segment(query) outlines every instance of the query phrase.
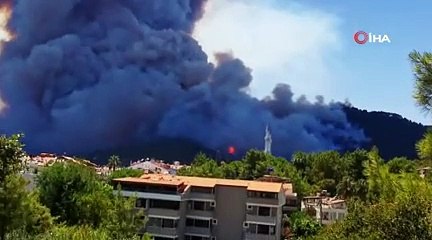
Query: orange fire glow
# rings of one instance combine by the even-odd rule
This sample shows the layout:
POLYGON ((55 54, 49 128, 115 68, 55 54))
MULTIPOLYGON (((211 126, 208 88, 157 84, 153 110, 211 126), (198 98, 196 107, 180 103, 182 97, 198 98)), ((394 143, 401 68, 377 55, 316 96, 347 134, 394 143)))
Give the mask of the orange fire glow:
MULTIPOLYGON (((6 42, 11 41, 14 37, 14 35, 8 30, 7 26, 12 14, 12 9, 10 5, 6 4, 7 5, 0 6, 0 53, 4 42, 6 42)), ((2 115, 7 107, 8 107, 7 103, 2 99, 1 94, 0 96, 0 115, 2 115)))
POLYGON ((12 14, 12 8, 8 5, 2 5, 4 6, 0 6, 0 43, 3 42, 7 42, 13 39, 14 37, 14 35, 8 30, 7 25, 12 14))
POLYGON ((236 151, 235 147, 231 146, 228 147, 228 152, 230 155, 234 155, 236 152, 236 151))

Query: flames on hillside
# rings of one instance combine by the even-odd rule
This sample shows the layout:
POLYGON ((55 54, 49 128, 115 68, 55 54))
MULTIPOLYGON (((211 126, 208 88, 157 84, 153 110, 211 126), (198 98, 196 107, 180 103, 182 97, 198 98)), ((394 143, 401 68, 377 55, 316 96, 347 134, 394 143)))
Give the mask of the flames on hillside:
MULTIPOLYGON (((5 3, 7 4, 4 4, 0 5, 0 53, 1 53, 3 46, 4 43, 13 40, 14 36, 14 34, 10 31, 9 30, 7 26, 12 14, 12 9, 11 4, 5 3)), ((2 98, 0 93, 0 95, 0 114, 7 108, 7 104, 2 98)))
POLYGON ((14 35, 8 30, 7 26, 12 14, 12 7, 8 4, 2 4, 4 5, 0 5, 0 42, 7 42, 13 39, 14 37, 14 35))

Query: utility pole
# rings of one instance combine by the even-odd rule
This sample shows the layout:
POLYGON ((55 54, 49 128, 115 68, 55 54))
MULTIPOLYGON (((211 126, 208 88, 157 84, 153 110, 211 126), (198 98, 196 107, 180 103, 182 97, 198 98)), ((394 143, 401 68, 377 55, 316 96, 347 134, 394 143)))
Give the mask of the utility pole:
POLYGON ((323 216, 321 215, 323 214, 322 209, 322 199, 321 197, 319 201, 320 213, 320 224, 322 225, 323 216))

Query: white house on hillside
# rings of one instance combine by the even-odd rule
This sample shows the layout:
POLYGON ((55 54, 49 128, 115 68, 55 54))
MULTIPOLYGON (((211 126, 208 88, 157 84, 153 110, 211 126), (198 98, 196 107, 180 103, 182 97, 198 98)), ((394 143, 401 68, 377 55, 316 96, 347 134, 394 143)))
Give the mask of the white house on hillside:
POLYGON ((301 210, 304 211, 319 222, 325 225, 333 223, 344 218, 348 213, 346 201, 341 199, 332 198, 321 196, 313 196, 311 197, 307 197, 303 198, 301 205, 301 210))

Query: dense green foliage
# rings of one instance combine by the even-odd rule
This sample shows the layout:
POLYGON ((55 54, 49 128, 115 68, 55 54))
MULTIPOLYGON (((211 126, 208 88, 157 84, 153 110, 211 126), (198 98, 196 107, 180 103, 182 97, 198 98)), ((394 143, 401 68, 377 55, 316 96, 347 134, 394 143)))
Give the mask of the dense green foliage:
MULTIPOLYGON (((415 170, 419 167, 431 167, 432 159, 432 133, 428 132, 416 145, 417 153, 421 160, 414 163, 405 158, 396 158, 385 164, 381 159, 376 149, 370 152, 364 166, 364 174, 367 184, 366 198, 362 201, 354 198, 350 199, 349 214, 344 220, 325 228, 312 239, 330 240, 349 239, 385 239, 432 239, 432 177, 426 174, 426 178, 421 178, 415 170)), ((408 55, 414 67, 415 83, 414 97, 418 105, 428 112, 432 111, 432 53, 419 53, 415 51, 408 55)))
POLYGON ((134 211, 135 199, 125 199, 115 192, 112 186, 101 180, 95 172, 95 171, 85 166, 72 163, 56 163, 41 172, 37 180, 40 197, 41 202, 48 207, 53 215, 58 216, 58 223, 64 223, 69 226, 82 225, 87 225, 96 228, 102 227, 112 234, 113 239, 120 239, 126 237, 132 237, 140 230, 144 227, 144 221, 141 219, 142 213, 134 211))
POLYGON ((428 112, 432 111, 432 53, 424 52, 426 53, 421 53, 414 51, 409 54, 409 57, 413 66, 413 70, 415 78, 415 82, 414 97, 418 105, 428 112))
POLYGON ((48 232, 38 235, 31 235, 24 231, 15 231, 8 234, 8 239, 31 240, 110 240, 114 239, 119 240, 150 240, 150 236, 130 236, 115 238, 112 237, 112 233, 107 229, 101 228, 97 229, 87 226, 74 226, 70 227, 62 226, 56 226, 48 232))
POLYGON ((430 131, 428 131, 420 141, 416 144, 416 148, 420 159, 425 160, 432 160, 432 132, 430 131))
POLYGON ((364 167, 369 157, 369 152, 362 150, 358 150, 346 153, 342 155, 335 151, 307 154, 301 152, 294 154, 291 161, 269 155, 257 150, 251 150, 240 160, 227 163, 223 162, 219 163, 203 154, 198 154, 192 163, 190 167, 181 169, 177 172, 180 175, 216 177, 235 179, 255 179, 266 174, 270 174, 282 177, 287 178, 293 183, 295 192, 302 196, 314 193, 320 190, 325 189, 334 195, 337 194, 345 197, 354 196, 366 197, 366 177, 364 174, 364 167))
POLYGON ((314 236, 320 231, 321 227, 321 225, 315 220, 310 217, 310 216, 303 212, 296 212, 290 216, 288 221, 292 234, 293 234, 299 238, 305 238, 314 236))
POLYGON ((45 231, 51 227, 53 221, 47 208, 43 206, 38 202, 36 193, 28 193, 26 189, 26 182, 20 174, 24 167, 23 157, 24 155, 23 146, 21 142, 21 136, 15 135, 10 137, 0 136, 0 239, 4 240, 9 232, 19 228, 23 229, 28 232, 36 234, 45 231))
MULTIPOLYGON (((92 206, 91 206, 93 199, 95 206, 104 206, 108 203, 102 202, 106 197, 96 195, 107 195, 111 194, 110 189, 105 186, 98 181, 96 176, 91 169, 81 165, 70 163, 55 163, 52 166, 41 171, 37 178, 37 184, 40 194, 40 199, 42 203, 50 209, 53 215, 58 216, 58 221, 67 223, 68 225, 81 224, 91 224, 95 226, 100 225, 92 219, 102 219, 104 212, 96 213, 87 213, 100 208, 92 206), (98 216, 89 216, 93 214, 98 216)), ((106 209, 102 207, 100 209, 106 209)))
POLYGON ((369 204, 357 201, 351 203, 350 211, 345 220, 324 229, 315 239, 389 239, 432 239, 432 197, 431 186, 424 181, 410 177, 404 176, 402 180, 402 185, 392 189, 386 187, 382 189, 383 193, 381 198, 377 198, 374 204, 369 204), (386 193, 391 193, 392 197, 390 199, 386 193))
MULTIPOLYGON (((98 176, 93 168, 85 165, 71 162, 57 163, 38 171, 37 181, 37 189, 27 190, 27 182, 21 175, 25 165, 23 161, 25 155, 19 135, 10 137, 0 136, 0 239, 46 240, 51 239, 56 240, 69 239, 112 240, 141 239, 137 234, 142 231, 145 225, 145 219, 142 212, 135 209, 135 198, 125 199, 119 193, 114 191, 113 187, 98 176)), ((145 234, 142 239, 150 239, 145 234)))

